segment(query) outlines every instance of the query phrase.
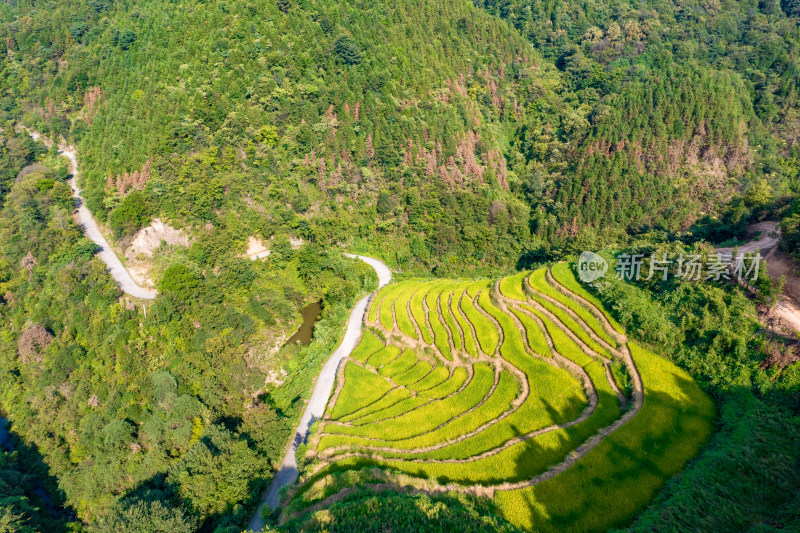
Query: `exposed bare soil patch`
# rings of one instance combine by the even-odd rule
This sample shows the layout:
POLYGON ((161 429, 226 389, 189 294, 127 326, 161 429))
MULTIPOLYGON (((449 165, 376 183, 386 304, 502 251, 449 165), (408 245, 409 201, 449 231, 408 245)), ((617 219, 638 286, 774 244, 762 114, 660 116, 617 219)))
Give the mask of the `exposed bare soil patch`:
POLYGON ((172 246, 189 246, 189 237, 183 229, 177 229, 165 223, 156 217, 150 225, 138 231, 133 237, 130 243, 125 250, 126 266, 132 278, 140 285, 150 287, 154 286, 151 274, 153 263, 152 259, 155 251, 160 247, 162 242, 172 246))

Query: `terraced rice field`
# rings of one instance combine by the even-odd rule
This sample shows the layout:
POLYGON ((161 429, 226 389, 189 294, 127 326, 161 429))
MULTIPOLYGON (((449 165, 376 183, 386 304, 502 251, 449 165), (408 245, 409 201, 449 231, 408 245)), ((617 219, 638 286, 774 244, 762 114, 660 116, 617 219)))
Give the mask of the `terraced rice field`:
POLYGON ((710 436, 714 406, 689 376, 667 361, 628 341, 623 330, 577 280, 564 262, 553 267, 515 275, 498 281, 406 281, 387 286, 375 297, 365 317, 367 328, 358 347, 339 369, 338 383, 324 417, 308 444, 306 460, 309 465, 299 483, 286 497, 283 519, 322 507, 360 484, 378 490, 392 486, 433 492, 458 491, 494 498, 507 519, 525 529, 549 531, 599 531, 624 523, 646 504, 670 476, 680 470, 710 436))

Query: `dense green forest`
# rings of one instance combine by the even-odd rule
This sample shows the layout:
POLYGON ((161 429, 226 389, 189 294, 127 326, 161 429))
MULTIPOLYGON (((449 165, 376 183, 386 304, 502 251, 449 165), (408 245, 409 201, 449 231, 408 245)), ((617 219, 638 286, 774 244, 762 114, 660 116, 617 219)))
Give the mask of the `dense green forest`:
MULTIPOLYGON (((246 223, 265 237, 285 233, 322 243, 355 242, 403 265, 438 271, 513 266, 518 260, 590 245, 624 242, 629 234, 657 227, 672 232, 687 230, 705 215, 736 226, 762 207, 797 192, 797 21, 792 8, 774 3, 616 3, 611 7, 476 2, 480 10, 458 1, 430 1, 385 5, 317 1, 209 4, 128 2, 20 3, 5 7, 2 113, 76 141, 86 165, 85 190, 90 208, 102 218, 109 216, 118 233, 132 232, 157 213, 183 225, 246 223), (730 201, 740 207, 728 213, 724 208, 730 201)), ((725 237, 742 230, 725 226, 725 237)))
MULTIPOLYGON (((243 223, 265 236, 288 234, 323 244, 363 240, 404 264, 421 259, 428 267, 452 262, 497 265, 512 265, 529 239, 529 208, 509 190, 518 178, 504 156, 526 101, 543 97, 557 81, 555 68, 541 66, 535 52, 500 21, 462 2, 415 2, 381 6, 368 3, 342 4, 322 1, 297 5, 266 2, 217 5, 188 2, 39 4, 4 28, 13 43, 6 53, 4 86, 9 118, 19 116, 55 136, 67 134, 77 143, 85 168, 85 195, 89 206, 101 219, 139 212, 134 203, 183 225, 211 222, 221 227, 243 223), (20 109, 22 100, 41 101, 41 110, 20 109)), ((140 223, 117 225, 136 230, 140 223)))
MULTIPOLYGON (((587 125, 572 138, 572 154, 560 165, 550 165, 549 186, 553 202, 541 201, 539 217, 547 227, 549 221, 574 221, 572 236, 592 245, 598 241, 597 228, 602 226, 638 231, 656 228, 673 232, 687 229, 705 214, 718 219, 717 238, 743 233, 743 223, 765 205, 798 193, 798 79, 798 8, 796 2, 679 1, 613 2, 607 5, 573 3, 511 2, 475 1, 479 5, 509 21, 560 69, 567 93, 587 107, 587 125), (737 209, 725 211, 727 203, 735 204, 737 209)), ((696 230, 708 237, 706 224, 696 230)))
MULTIPOLYGON (((180 250, 165 259, 171 262, 160 282, 162 297, 145 308, 124 297, 95 254, 95 244, 85 238, 71 217, 72 199, 62 176, 46 165, 25 166, 39 155, 59 164, 59 158, 21 136, 0 138, 17 173, 0 214, 0 313, 3 323, 0 344, 0 404, 33 448, 27 452, 45 462, 58 481, 58 494, 79 517, 98 531, 134 531, 143 520, 152 520, 154 530, 163 531, 162 521, 181 531, 238 525, 250 510, 248 504, 259 497, 282 450, 317 367, 335 347, 350 305, 375 283, 370 267, 312 245, 285 251, 268 263, 218 257, 200 241, 190 251, 180 250), (327 302, 312 345, 302 348, 288 347, 267 360, 259 350, 270 330, 287 330, 296 324, 296 310, 304 301, 322 298, 327 302), (291 370, 276 389, 265 385, 265 373, 281 369, 291 370), (225 268, 213 269, 216 259, 225 268)), ((27 509, 13 501, 1 500, 5 514, 27 517, 27 509)), ((3 458, 13 467, 14 455, 3 458)))
POLYGON ((56 479, 50 475, 49 468, 43 461, 36 448, 13 436, 8 443, 10 450, 0 450, 0 531, 6 532, 33 533, 41 531, 67 531, 67 524, 73 524, 74 516, 63 507, 64 503, 63 498, 59 492, 56 479))
MULTIPOLYGON (((796 0, 711 0, 582 2, 422 0, 383 2, 308 0, 202 2, 187 0, 8 0, 0 5, 0 405, 18 433, 16 451, 1 455, 0 529, 66 531, 82 523, 92 531, 238 531, 269 479, 320 364, 335 347, 350 305, 376 283, 369 267, 341 258, 338 244, 380 256, 401 272, 440 276, 508 272, 588 249, 676 251, 744 237, 748 222, 768 217, 782 220, 782 247, 800 261, 800 3, 796 0), (164 246, 157 252, 159 299, 145 307, 124 297, 72 219, 65 159, 14 130, 20 123, 77 146, 86 204, 122 244, 156 216, 192 234, 190 248, 164 246), (326 302, 312 345, 267 355, 263 347, 298 326, 297 308, 322 298, 326 302), (250 235, 272 240, 270 261, 254 263, 240 258, 250 235)), ((597 294, 634 336, 685 367, 716 398, 720 413, 716 435, 703 453, 634 524, 634 530, 685 529, 708 517, 706 529, 740 528, 797 527, 798 364, 782 365, 793 341, 769 339, 758 325, 754 303, 731 285, 651 284, 635 288, 620 282, 597 294), (746 464, 748 482, 737 481, 746 464)), ((391 518, 395 504, 415 509, 410 524, 468 522, 478 529, 510 530, 480 503, 393 496, 385 501, 360 495, 332 510, 344 530, 364 510, 391 518)))

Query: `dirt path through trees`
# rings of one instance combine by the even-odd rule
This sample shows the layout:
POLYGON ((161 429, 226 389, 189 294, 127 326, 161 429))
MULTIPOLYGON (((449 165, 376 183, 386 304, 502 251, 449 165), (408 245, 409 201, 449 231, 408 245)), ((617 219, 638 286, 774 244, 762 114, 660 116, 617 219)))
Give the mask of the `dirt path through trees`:
MULTIPOLYGON (((787 328, 800 335, 800 277, 797 273, 796 265, 788 255, 779 249, 778 245, 780 241, 779 228, 779 223, 775 221, 764 221, 752 225, 748 228, 748 232, 757 238, 738 247, 738 254, 758 252, 767 262, 767 271, 773 279, 778 279, 782 276, 786 277, 783 296, 777 301, 770 311, 770 316, 777 319, 780 327, 787 328)), ((732 253, 735 248, 716 248, 718 253, 732 253)))

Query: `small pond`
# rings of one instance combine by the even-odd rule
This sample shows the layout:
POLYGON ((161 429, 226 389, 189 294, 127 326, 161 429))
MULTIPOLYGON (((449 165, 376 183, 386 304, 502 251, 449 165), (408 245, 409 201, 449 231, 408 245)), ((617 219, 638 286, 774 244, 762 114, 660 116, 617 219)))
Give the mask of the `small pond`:
POLYGON ((2 410, 0 410, 0 450, 6 449, 7 445, 10 449, 10 437, 8 429, 9 424, 7 420, 2 416, 2 410))
POLYGON ((291 338, 287 341, 286 345, 293 345, 297 343, 303 346, 309 345, 313 337, 314 326, 320 315, 322 308, 322 300, 308 305, 301 310, 303 321, 299 328, 291 338))

